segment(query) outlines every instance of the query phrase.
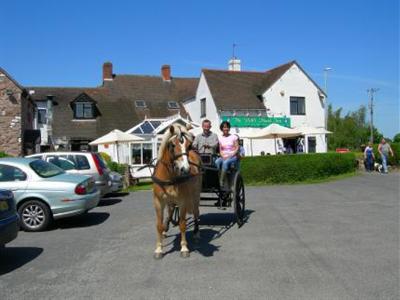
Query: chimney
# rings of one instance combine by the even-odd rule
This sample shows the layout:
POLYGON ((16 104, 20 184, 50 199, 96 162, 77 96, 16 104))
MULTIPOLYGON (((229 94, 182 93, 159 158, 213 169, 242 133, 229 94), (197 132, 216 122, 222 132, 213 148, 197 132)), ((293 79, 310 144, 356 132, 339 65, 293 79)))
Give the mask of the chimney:
POLYGON ((228 70, 233 71, 241 71, 241 60, 236 58, 237 57, 235 57, 230 60, 229 59, 228 66, 228 70))
POLYGON ((112 81, 113 79, 113 66, 111 62, 105 62, 103 65, 103 82, 106 81, 112 81))
POLYGON ((171 69, 170 65, 163 65, 161 68, 161 75, 163 79, 163 81, 171 81, 171 69))

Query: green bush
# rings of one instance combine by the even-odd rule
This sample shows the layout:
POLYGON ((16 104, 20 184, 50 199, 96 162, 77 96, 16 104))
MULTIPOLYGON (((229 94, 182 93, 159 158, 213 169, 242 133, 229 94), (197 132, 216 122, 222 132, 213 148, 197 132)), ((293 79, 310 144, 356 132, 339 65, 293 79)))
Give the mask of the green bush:
POLYGON ((112 171, 118 172, 119 174, 124 175, 127 167, 129 166, 125 164, 120 164, 116 162, 110 161, 111 162, 107 162, 107 164, 108 168, 112 171))
POLYGON ((9 155, 4 152, 1 152, 0 150, 0 158, 5 157, 9 157, 9 155))
MULTIPOLYGON (((391 143, 390 145, 393 151, 394 156, 389 155, 389 164, 395 166, 399 166, 400 164, 400 143, 391 143)), ((378 149, 378 144, 377 144, 373 146, 375 158, 376 158, 377 162, 381 163, 381 159, 377 149, 378 149)))
POLYGON ((243 158, 241 162, 241 172, 246 184, 263 183, 285 183, 300 182, 308 180, 316 180, 325 178, 336 175, 354 172, 356 168, 356 158, 354 153, 320 153, 316 154, 303 154, 248 157, 243 158))
POLYGON ((107 164, 111 162, 112 162, 111 156, 108 154, 104 152, 99 152, 99 153, 103 159, 107 164))
POLYGON ((116 162, 112 161, 112 160, 111 156, 106 153, 102 152, 99 153, 107 165, 108 168, 112 171, 114 171, 119 173, 124 176, 127 166, 126 164, 120 164, 116 162))

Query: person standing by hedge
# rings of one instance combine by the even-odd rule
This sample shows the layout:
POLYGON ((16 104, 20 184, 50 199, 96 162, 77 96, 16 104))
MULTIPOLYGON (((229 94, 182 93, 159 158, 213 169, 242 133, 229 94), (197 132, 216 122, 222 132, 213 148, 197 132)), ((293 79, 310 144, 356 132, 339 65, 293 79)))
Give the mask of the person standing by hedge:
POLYGON ((383 137, 378 147, 378 151, 380 154, 382 160, 382 164, 384 171, 385 174, 389 173, 388 172, 388 168, 387 166, 389 155, 394 156, 393 152, 390 146, 386 141, 383 137))
POLYGON ((373 170, 374 163, 375 157, 373 151, 373 146, 371 142, 369 142, 369 144, 365 148, 364 152, 364 156, 366 164, 366 169, 368 172, 372 172, 373 170))

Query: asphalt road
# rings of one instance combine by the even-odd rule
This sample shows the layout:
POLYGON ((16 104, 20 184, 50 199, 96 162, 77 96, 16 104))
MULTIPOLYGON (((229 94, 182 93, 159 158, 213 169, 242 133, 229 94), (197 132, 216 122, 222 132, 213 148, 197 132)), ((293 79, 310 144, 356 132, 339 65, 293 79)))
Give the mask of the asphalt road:
MULTIPOLYGON (((389 175, 367 174, 344 180, 322 184, 247 188, 247 222, 239 229, 233 223, 232 209, 223 211, 208 207, 201 207, 201 227, 202 241, 196 246, 190 243, 191 255, 187 260, 179 257, 178 228, 172 228, 166 240, 166 254, 160 262, 153 259, 155 240, 154 212, 150 192, 137 192, 126 196, 102 200, 101 205, 86 216, 58 221, 52 230, 39 233, 20 233, 17 239, 0 252, 0 299, 308 299, 399 299, 399 173, 389 175)), ((189 242, 193 241, 189 230, 189 242)))

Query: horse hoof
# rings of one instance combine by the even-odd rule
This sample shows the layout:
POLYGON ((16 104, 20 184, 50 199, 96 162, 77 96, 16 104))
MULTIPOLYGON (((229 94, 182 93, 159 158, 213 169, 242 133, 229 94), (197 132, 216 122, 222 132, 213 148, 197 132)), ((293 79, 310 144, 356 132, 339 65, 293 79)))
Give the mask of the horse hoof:
POLYGON ((181 251, 180 256, 183 258, 188 258, 190 255, 189 251, 181 251))
POLYGON ((157 260, 159 260, 163 258, 163 253, 154 253, 153 258, 157 260))

